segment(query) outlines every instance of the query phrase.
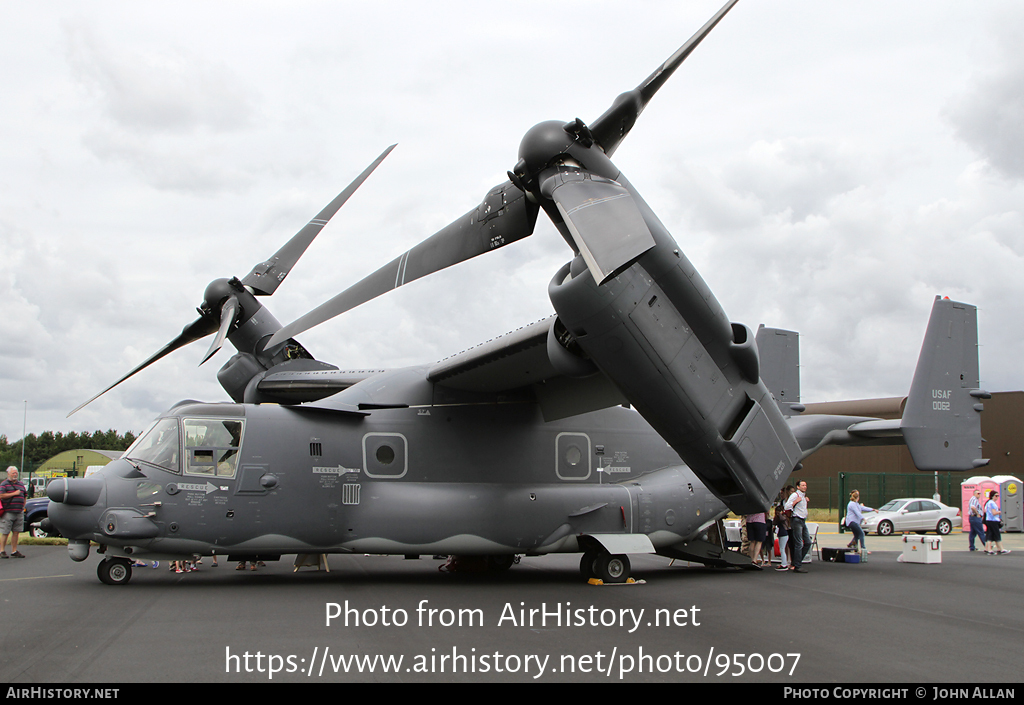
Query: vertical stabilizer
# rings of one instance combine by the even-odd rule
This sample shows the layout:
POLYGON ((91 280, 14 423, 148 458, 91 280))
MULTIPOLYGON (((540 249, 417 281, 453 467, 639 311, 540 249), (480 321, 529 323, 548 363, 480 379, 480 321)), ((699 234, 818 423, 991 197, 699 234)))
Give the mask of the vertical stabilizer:
POLYGON ((798 332, 765 327, 762 323, 756 334, 756 344, 760 361, 760 376, 785 416, 802 411, 804 407, 800 403, 799 336, 798 332))
POLYGON ((981 459, 981 439, 980 412, 984 409, 981 400, 991 396, 980 389, 978 352, 977 307, 936 296, 900 428, 915 464, 920 470, 961 471, 985 465, 989 461, 981 459))

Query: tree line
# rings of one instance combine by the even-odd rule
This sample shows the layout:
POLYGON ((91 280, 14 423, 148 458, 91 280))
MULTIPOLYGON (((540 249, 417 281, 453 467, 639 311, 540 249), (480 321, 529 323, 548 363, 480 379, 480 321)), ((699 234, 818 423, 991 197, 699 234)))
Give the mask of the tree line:
MULTIPOLYGON (((38 435, 30 434, 25 438, 25 467, 31 468, 64 451, 78 449, 117 451, 124 451, 136 440, 136 435, 129 431, 122 435, 112 429, 105 432, 98 429, 90 434, 86 432, 80 433, 74 431, 67 433, 46 431, 38 435)), ((22 438, 12 443, 8 441, 6 435, 0 434, 0 469, 12 465, 20 467, 22 455, 22 438)))

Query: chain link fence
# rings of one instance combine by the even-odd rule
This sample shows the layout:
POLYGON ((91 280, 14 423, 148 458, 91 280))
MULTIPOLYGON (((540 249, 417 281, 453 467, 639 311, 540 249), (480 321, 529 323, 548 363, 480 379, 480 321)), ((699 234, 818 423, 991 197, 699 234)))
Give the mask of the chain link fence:
MULTIPOLYGON (((860 503, 876 509, 892 499, 910 497, 931 498, 937 493, 940 501, 949 506, 960 507, 960 484, 967 476, 963 473, 925 473, 849 473, 841 472, 836 483, 836 506, 844 510, 849 500, 850 493, 855 490, 860 491, 860 503)), ((844 533, 844 527, 840 524, 839 532, 844 533)))

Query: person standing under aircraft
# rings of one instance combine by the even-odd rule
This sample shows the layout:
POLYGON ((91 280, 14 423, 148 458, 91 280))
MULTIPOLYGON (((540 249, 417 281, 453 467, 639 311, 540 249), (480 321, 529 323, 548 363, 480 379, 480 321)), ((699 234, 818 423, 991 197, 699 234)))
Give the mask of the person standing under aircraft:
POLYGON ((979 550, 975 544, 975 540, 976 536, 981 538, 982 543, 986 544, 985 537, 984 512, 981 500, 981 492, 980 488, 976 488, 970 501, 968 515, 970 528, 969 539, 969 551, 975 551, 979 550))
POLYGON ((790 519, 791 526, 790 539, 792 550, 792 563, 789 569, 794 572, 804 573, 808 572, 802 566, 803 561, 811 547, 811 538, 806 526, 808 503, 806 495, 807 485, 806 481, 801 480, 797 485, 797 489, 786 502, 785 508, 792 512, 790 519))
POLYGON ((1001 543, 1000 525, 1001 523, 1001 511, 996 501, 1000 494, 996 490, 992 490, 989 494, 989 499, 985 506, 986 542, 986 553, 990 555, 1001 554, 1009 554, 1010 550, 1003 550, 1001 543))
POLYGON ((18 470, 14 465, 7 468, 7 479, 0 484, 0 499, 3 505, 3 513, 0 519, 0 558, 8 558, 6 547, 9 534, 14 557, 21 558, 25 557, 18 549, 18 534, 24 530, 25 501, 27 496, 26 486, 18 478, 18 470))
POLYGON ((788 570, 790 563, 789 555, 790 551, 789 542, 789 538, 791 530, 790 518, 790 514, 785 508, 786 501, 796 489, 788 485, 781 490, 779 498, 775 506, 774 521, 778 536, 780 559, 781 564, 776 570, 783 571, 788 570))
POLYGON ((858 540, 862 551, 866 552, 865 537, 864 532, 861 525, 863 521, 863 511, 878 511, 860 503, 859 500, 860 495, 858 490, 854 490, 851 494, 847 509, 847 513, 845 519, 847 525, 853 533, 855 537, 848 543, 848 548, 855 548, 858 540))
POLYGON ((769 507, 769 511, 765 513, 765 527, 766 535, 761 547, 762 566, 766 566, 770 567, 774 556, 776 539, 774 525, 772 518, 771 510, 769 507))
POLYGON ((746 523, 747 535, 749 543, 749 554, 752 560, 754 566, 760 567, 764 564, 761 559, 761 549, 766 537, 766 527, 767 515, 763 512, 746 516, 746 523))

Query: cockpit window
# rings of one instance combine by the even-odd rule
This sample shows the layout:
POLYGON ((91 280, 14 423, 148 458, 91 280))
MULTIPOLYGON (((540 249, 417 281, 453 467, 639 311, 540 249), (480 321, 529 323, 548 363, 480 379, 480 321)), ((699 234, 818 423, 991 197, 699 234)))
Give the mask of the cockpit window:
POLYGON ((124 457, 136 461, 144 462, 175 473, 180 473, 179 459, 180 449, 178 421, 174 418, 164 418, 156 421, 125 453, 124 457))
POLYGON ((184 419, 186 455, 186 473, 222 477, 235 477, 244 426, 244 421, 235 419, 202 419, 184 419))

